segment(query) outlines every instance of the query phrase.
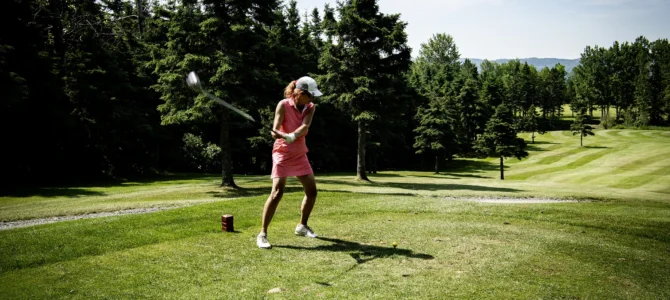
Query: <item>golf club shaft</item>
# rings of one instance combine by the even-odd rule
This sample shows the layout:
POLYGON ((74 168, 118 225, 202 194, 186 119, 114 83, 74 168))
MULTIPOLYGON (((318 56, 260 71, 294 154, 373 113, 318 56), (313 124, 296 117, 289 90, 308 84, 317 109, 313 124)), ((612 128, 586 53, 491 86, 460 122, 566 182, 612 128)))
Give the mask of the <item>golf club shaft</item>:
POLYGON ((232 110, 253 122, 255 122, 255 121, 252 116, 242 111, 226 102, 212 94, 208 92, 203 89, 200 90, 206 95, 220 104, 232 110))
MULTIPOLYGON (((249 115, 226 102, 212 94, 208 92, 203 89, 201 89, 202 92, 209 97, 214 100, 228 108, 234 111, 255 123, 257 122, 249 115)), ((278 132, 271 128, 270 130, 276 134, 282 136, 284 136, 282 134, 278 132)))

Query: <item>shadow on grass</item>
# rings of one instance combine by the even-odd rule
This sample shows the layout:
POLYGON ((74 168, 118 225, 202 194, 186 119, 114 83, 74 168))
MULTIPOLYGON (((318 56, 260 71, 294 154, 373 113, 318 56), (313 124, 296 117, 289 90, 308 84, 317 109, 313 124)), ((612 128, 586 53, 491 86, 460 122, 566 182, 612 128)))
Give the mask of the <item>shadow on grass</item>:
POLYGON ((528 144, 525 150, 528 151, 533 151, 537 152, 542 151, 547 151, 546 149, 536 146, 532 144, 528 144))
POLYGON ((397 174, 383 173, 373 173, 371 174, 367 174, 367 176, 372 178, 377 177, 383 178, 386 177, 405 177, 402 175, 397 174))
POLYGON ((340 193, 355 194, 360 194, 375 195, 396 196, 406 196, 413 197, 418 195, 414 193, 397 193, 381 192, 377 193, 373 192, 351 191, 346 190, 328 189, 321 189, 321 188, 317 191, 322 192, 340 193))
POLYGON ((329 280, 325 281, 318 281, 315 283, 325 286, 331 286, 333 281, 355 268, 357 266, 375 259, 396 256, 404 256, 408 258, 414 258, 426 260, 435 259, 432 255, 420 253, 415 253, 411 250, 407 249, 366 245, 355 242, 332 238, 320 237, 317 239, 333 243, 328 245, 322 245, 314 247, 305 247, 289 245, 277 245, 272 247, 298 250, 315 251, 338 252, 348 253, 357 263, 340 274, 335 276, 329 280))
POLYGON ((23 187, 18 189, 6 190, 0 191, 0 197, 31 197, 35 196, 44 197, 62 197, 75 198, 83 196, 101 196, 106 194, 102 192, 92 191, 80 188, 31 188, 23 187))
MULTIPOLYGON (((270 187, 257 187, 255 188, 248 188, 232 189, 224 192, 220 192, 216 191, 208 192, 212 197, 219 198, 227 198, 250 197, 265 195, 269 196, 270 192, 270 187)), ((391 196, 416 196, 416 194, 410 193, 390 193, 386 192, 382 193, 375 193, 355 191, 341 190, 325 188, 320 187, 317 185, 318 192, 346 193, 355 194, 372 194, 377 195, 381 194, 391 196)), ((304 191, 302 187, 285 187, 284 194, 295 193, 301 193, 304 191)))
MULTIPOLYGON (((211 191, 207 193, 213 196, 211 197, 220 198, 229 198, 246 197, 250 197, 264 195, 270 195, 271 191, 271 187, 261 187, 247 188, 241 187, 237 189, 227 189, 224 191, 211 191)), ((303 190, 302 186, 298 187, 288 186, 284 188, 284 193, 302 192, 303 190)))
MULTIPOLYGON (((486 171, 492 171, 499 170, 499 164, 487 161, 471 160, 460 159, 458 160, 448 161, 442 169, 448 172, 453 174, 464 173, 476 173, 486 171)), ((503 166, 506 168, 509 166, 503 166)))
POLYGON ((42 185, 27 183, 0 190, 0 197, 31 197, 35 196, 46 197, 67 197, 74 198, 82 196, 99 196, 106 193, 87 190, 86 188, 90 188, 97 187, 102 188, 124 186, 124 187, 137 186, 169 181, 188 180, 199 179, 220 175, 214 174, 175 174, 155 175, 132 179, 100 180, 91 180, 85 181, 79 180, 75 180, 66 184, 61 183, 42 185))
POLYGON ((593 149, 608 149, 611 147, 601 146, 584 146, 584 148, 593 149))
MULTIPOLYGON (((442 173, 437 173, 439 174, 425 175, 413 175, 410 177, 427 178, 438 179, 442 179, 459 180, 461 176, 462 177, 466 177, 467 176, 463 176, 454 174, 442 173)), ((472 176, 477 176, 481 178, 482 177, 478 175, 474 175, 472 176)))
POLYGON ((560 144, 558 143, 552 142, 540 140, 537 140, 537 136, 536 135, 536 139, 534 143, 528 142, 527 141, 527 145, 542 145, 551 144, 551 145, 560 144))
POLYGON ((522 190, 510 188, 494 187, 460 184, 441 184, 419 183, 400 183, 392 182, 374 183, 376 182, 368 183, 359 183, 352 181, 351 182, 342 180, 324 179, 320 180, 325 183, 346 185, 358 187, 363 186, 384 187, 404 189, 406 190, 421 191, 460 190, 482 191, 505 192, 521 192, 522 190))
POLYGON ((441 172, 437 174, 427 175, 413 175, 410 177, 431 178, 436 179, 434 178, 445 179, 458 180, 462 178, 478 178, 480 179, 491 178, 493 177, 478 175, 471 174, 467 174, 449 173, 441 172))

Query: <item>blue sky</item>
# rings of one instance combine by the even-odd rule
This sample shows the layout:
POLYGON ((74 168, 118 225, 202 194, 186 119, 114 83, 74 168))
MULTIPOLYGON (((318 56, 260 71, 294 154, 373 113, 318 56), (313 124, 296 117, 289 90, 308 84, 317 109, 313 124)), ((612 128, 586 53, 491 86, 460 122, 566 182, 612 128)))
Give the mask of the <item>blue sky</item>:
MULTIPOLYGON (((642 35, 653 41, 659 38, 670 38, 670 0, 488 0, 379 0, 378 5, 383 13, 400 13, 403 21, 408 22, 407 29, 409 44, 413 49, 413 56, 417 55, 420 44, 425 42, 435 33, 444 33, 452 35, 462 57, 492 59, 537 57, 578 58, 586 45, 610 47, 615 40, 633 42, 638 36, 642 35)), ((335 8, 335 0, 297 0, 301 14, 316 7, 322 12, 325 3, 330 3, 335 8)))

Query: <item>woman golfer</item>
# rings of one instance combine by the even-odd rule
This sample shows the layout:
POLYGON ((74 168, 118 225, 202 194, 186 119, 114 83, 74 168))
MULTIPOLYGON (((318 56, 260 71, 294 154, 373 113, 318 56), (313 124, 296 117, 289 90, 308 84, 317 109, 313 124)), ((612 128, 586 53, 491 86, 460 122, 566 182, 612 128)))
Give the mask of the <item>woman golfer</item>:
POLYGON ((317 88, 316 81, 309 77, 303 77, 295 81, 291 82, 285 89, 284 93, 285 99, 280 101, 276 107, 273 128, 277 133, 272 132, 272 136, 275 140, 272 152, 273 167, 271 176, 273 181, 271 193, 265 204, 262 217, 262 228, 257 237, 257 244, 259 248, 272 248, 267 239, 267 229, 282 197, 287 177, 296 176, 302 183, 305 193, 301 208, 301 219, 295 230, 296 235, 314 238, 318 236, 307 225, 308 219, 315 203, 317 194, 316 184, 312 169, 307 157, 308 150, 305 139, 315 111, 315 107, 312 101, 315 97, 323 95, 317 88))

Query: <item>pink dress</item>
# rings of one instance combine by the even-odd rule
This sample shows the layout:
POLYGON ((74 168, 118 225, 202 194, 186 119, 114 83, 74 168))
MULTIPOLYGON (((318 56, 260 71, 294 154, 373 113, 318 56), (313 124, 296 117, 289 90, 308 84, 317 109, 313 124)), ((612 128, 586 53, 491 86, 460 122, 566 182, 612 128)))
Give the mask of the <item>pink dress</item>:
MULTIPOLYGON (((308 150, 305 138, 306 134, 296 139, 293 143, 289 144, 283 139, 276 139, 273 147, 272 154, 273 165, 271 177, 276 178, 298 176, 313 174, 313 171, 307 157, 308 150)), ((311 109, 314 109, 314 104, 310 103, 306 104, 301 113, 295 105, 292 99, 285 99, 280 102, 284 107, 285 113, 280 129, 281 132, 290 133, 294 131, 303 124, 303 119, 311 109)))

